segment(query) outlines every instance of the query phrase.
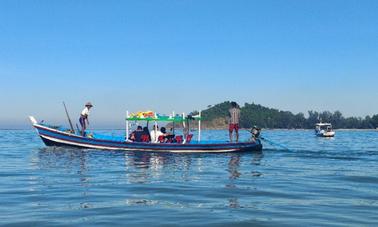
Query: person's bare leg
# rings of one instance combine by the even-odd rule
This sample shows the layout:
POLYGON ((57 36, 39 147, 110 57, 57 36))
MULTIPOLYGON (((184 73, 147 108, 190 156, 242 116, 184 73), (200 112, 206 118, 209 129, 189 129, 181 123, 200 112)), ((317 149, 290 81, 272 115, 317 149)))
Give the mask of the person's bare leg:
POLYGON ((232 132, 229 132, 229 139, 231 143, 232 141, 232 136, 233 138, 232 132))
POLYGON ((240 141, 239 140, 239 134, 237 130, 236 132, 236 142, 240 141))

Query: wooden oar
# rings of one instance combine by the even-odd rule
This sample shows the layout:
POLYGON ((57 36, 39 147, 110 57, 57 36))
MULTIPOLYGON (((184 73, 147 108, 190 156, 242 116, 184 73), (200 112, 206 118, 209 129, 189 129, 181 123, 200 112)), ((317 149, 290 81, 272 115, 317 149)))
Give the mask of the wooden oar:
POLYGON ((75 132, 75 131, 72 123, 68 112, 64 101, 63 102, 63 103, 67 117, 71 128, 71 130, 74 134, 75 132))

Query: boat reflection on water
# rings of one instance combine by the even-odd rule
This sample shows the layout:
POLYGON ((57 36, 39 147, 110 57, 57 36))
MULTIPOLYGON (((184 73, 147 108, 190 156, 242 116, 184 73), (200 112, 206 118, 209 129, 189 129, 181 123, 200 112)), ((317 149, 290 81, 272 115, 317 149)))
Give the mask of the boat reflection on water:
MULTIPOLYGON (((229 204, 229 208, 242 208, 239 202, 238 191, 239 189, 237 180, 241 177, 242 173, 240 171, 241 160, 244 156, 241 154, 231 154, 230 160, 229 160, 228 164, 229 180, 227 184, 225 186, 226 189, 231 190, 231 195, 235 195, 228 199, 229 204)), ((263 157, 263 153, 261 152, 255 152, 252 154, 252 158, 251 163, 252 169, 250 173, 252 177, 259 177, 262 175, 259 171, 253 170, 253 166, 259 166, 263 157)))
MULTIPOLYGON (((34 190, 45 196, 54 198, 55 194, 66 197, 64 204, 69 209, 82 209, 116 205, 128 207, 133 206, 160 206, 164 204, 170 207, 208 207, 219 206, 219 201, 223 201, 225 206, 235 209, 245 206, 255 206, 248 201, 251 190, 255 191, 253 179, 262 175, 258 170, 264 156, 262 152, 222 154, 184 154, 136 152, 89 150, 66 148, 56 148, 52 147, 38 150, 31 159, 32 164, 38 173, 33 186, 34 190)), ((63 205, 55 204, 51 205, 48 201, 49 206, 58 207, 63 205)))
MULTIPOLYGON (((241 154, 232 154, 231 156, 230 154, 230 159, 228 163, 228 172, 230 173, 229 178, 230 179, 237 179, 239 178, 241 174, 238 170, 240 166, 241 158, 244 156, 241 154)), ((256 166, 260 165, 261 161, 263 157, 263 153, 261 152, 254 152, 252 155, 251 166, 256 165, 256 166)), ((253 176, 257 177, 261 175, 261 173, 257 171, 252 170, 251 172, 252 176, 253 176)))
MULTIPOLYGON (((94 172, 95 171, 102 175, 110 171, 116 174, 121 172, 126 173, 128 183, 144 183, 161 177, 165 178, 167 176, 162 174, 170 173, 170 175, 178 175, 182 181, 190 180, 193 175, 189 172, 200 172, 205 171, 210 167, 213 168, 212 164, 209 166, 209 161, 214 162, 217 160, 221 163, 213 163, 218 164, 227 163, 227 170, 230 180, 239 178, 241 174, 239 170, 241 162, 251 162, 248 164, 259 166, 263 156, 262 152, 224 154, 213 154, 209 155, 203 154, 180 154, 160 153, 112 151, 90 151, 79 149, 56 147, 48 147, 46 148, 40 148, 37 156, 32 159, 33 165, 37 165, 39 169, 47 172, 52 170, 59 171, 66 173, 73 173, 83 177, 82 181, 86 181, 85 176, 89 173, 91 177, 95 177, 94 172)), ((260 173, 252 170, 251 173, 254 176, 260 176, 260 173)))
MULTIPOLYGON (((62 177, 69 175, 78 177, 80 184, 84 187, 88 187, 87 182, 89 182, 88 167, 87 168, 88 162, 88 154, 85 150, 79 149, 66 148, 54 147, 49 147, 45 148, 40 148, 36 158, 35 156, 33 159, 33 163, 43 174, 38 175, 44 178, 43 182, 48 184, 49 180, 54 181, 58 180, 56 174, 62 177)), ((74 179, 78 179, 75 177, 71 178, 74 179)), ((52 181, 51 184, 55 184, 52 181)))
POLYGON ((148 153, 126 152, 124 158, 125 156, 125 167, 127 178, 128 183, 145 183, 157 181, 160 181, 161 178, 166 178, 168 173, 173 179, 178 171, 181 171, 183 179, 181 180, 187 180, 191 159, 186 155, 182 155, 154 153, 148 153))
POLYGON ((86 168, 87 160, 86 161, 87 151, 79 149, 74 149, 70 148, 70 149, 58 147, 46 147, 44 148, 40 148, 37 157, 33 159, 35 164, 37 164, 40 170, 44 170, 61 169, 71 172, 77 170, 78 175, 86 173, 87 167, 86 168))

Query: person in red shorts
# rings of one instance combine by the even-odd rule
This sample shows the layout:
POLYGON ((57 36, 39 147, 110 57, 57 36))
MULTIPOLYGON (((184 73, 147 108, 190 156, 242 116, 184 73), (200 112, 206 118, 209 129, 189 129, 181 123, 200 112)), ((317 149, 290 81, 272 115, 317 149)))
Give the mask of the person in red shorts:
POLYGON ((240 110, 239 105, 235 102, 231 102, 231 107, 229 110, 229 134, 230 142, 232 142, 233 138, 233 131, 235 131, 236 136, 236 140, 234 141, 238 142, 239 138, 239 132, 238 134, 239 128, 240 114, 240 110))

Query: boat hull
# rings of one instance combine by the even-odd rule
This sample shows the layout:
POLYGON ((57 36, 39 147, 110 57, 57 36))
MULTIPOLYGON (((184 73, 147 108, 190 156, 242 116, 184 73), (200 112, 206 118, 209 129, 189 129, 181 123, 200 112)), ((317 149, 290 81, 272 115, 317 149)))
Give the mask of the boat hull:
POLYGON ((260 139, 253 142, 227 143, 188 143, 184 144, 172 143, 144 143, 97 139, 84 137, 44 126, 39 124, 33 124, 39 135, 46 146, 66 146, 89 149, 116 150, 155 152, 189 153, 212 153, 231 152, 254 151, 262 151, 262 145, 260 139))
POLYGON ((335 132, 333 131, 329 132, 316 132, 316 135, 319 137, 334 137, 335 136, 335 132))

